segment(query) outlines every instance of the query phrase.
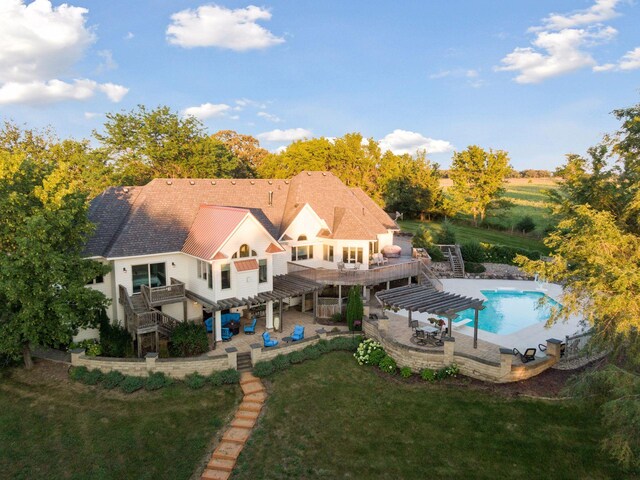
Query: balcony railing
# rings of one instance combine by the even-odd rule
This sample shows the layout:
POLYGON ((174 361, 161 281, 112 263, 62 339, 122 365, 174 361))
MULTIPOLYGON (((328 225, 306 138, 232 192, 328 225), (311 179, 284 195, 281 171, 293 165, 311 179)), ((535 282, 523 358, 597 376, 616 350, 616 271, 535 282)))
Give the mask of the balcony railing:
POLYGON ((321 284, 330 285, 373 285, 410 277, 419 276, 422 271, 422 266, 420 261, 416 260, 410 260, 406 262, 384 266, 366 270, 359 270, 347 269, 343 270, 323 269, 318 269, 304 266, 290 262, 288 262, 288 273, 294 275, 314 281, 321 284))
POLYGON ((141 292, 145 299, 148 305, 153 307, 185 300, 185 284, 178 280, 171 278, 170 281, 170 285, 158 287, 149 287, 145 285, 141 285, 141 292))

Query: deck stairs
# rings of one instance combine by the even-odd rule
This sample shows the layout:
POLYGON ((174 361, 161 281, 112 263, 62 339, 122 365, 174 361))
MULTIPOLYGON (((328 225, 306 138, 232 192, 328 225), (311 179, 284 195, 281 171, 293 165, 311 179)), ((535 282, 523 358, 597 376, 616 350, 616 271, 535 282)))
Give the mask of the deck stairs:
POLYGON ((247 372, 252 370, 251 352, 237 353, 237 370, 240 372, 247 372))
POLYGON ((454 278, 465 278, 464 262, 459 245, 439 245, 439 246, 445 257, 445 258, 449 260, 453 273, 454 278))

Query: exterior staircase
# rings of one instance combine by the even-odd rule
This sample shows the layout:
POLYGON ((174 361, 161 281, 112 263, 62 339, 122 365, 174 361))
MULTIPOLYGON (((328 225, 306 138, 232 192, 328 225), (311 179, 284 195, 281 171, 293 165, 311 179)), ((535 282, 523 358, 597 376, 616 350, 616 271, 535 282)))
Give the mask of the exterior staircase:
POLYGON ((459 245, 439 245, 439 246, 445 257, 449 260, 453 273, 454 278, 465 278, 464 262, 459 245))
POLYGON ((240 372, 247 372, 252 370, 251 352, 245 352, 243 353, 237 353, 237 370, 240 372))

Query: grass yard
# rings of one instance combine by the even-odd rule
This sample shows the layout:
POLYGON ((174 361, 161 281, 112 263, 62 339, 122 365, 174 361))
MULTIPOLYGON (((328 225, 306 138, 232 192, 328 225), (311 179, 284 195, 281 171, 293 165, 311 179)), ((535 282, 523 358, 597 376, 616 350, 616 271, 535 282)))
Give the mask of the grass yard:
POLYGON ((359 367, 349 353, 337 352, 296 366, 272 378, 265 413, 240 456, 233 478, 250 480, 291 478, 316 479, 348 478, 353 479, 494 479, 555 478, 605 479, 634 478, 622 471, 600 450, 601 428, 595 412, 570 402, 552 402, 507 397, 464 387, 405 382, 380 376, 371 367, 359 367))
POLYGON ((203 459, 208 447, 216 433, 234 410, 241 397, 239 386, 207 387, 194 391, 183 385, 174 385, 155 392, 144 391, 129 395, 74 383, 67 378, 66 369, 59 365, 39 361, 32 375, 19 368, 0 376, 0 478, 21 479, 188 479, 203 459))
MULTIPOLYGON (((480 227, 475 227, 467 225, 452 224, 456 235, 456 239, 458 243, 463 243, 473 241, 483 242, 527 249, 532 250, 537 250, 543 253, 548 253, 548 248, 539 240, 535 238, 518 235, 514 235, 507 232, 480 227)), ((441 227, 441 222, 421 222, 417 220, 399 220, 399 224, 402 230, 414 233, 421 224, 425 225, 434 232, 440 231, 441 227)))

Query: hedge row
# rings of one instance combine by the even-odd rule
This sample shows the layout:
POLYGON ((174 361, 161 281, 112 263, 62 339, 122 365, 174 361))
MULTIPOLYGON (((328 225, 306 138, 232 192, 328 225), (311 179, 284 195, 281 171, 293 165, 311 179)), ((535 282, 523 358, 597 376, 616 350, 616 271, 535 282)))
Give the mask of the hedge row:
POLYGON ((333 351, 355 351, 362 340, 362 336, 341 337, 337 337, 330 340, 320 340, 314 345, 310 345, 301 350, 292 352, 286 355, 282 354, 276 356, 273 360, 257 362, 253 370, 254 375, 260 378, 266 377, 276 372, 284 370, 295 364, 301 363, 306 360, 317 359, 323 354, 333 351))
POLYGON ((514 260, 517 255, 521 255, 532 260, 539 260, 542 254, 538 251, 521 248, 475 242, 469 242, 461 245, 461 252, 465 262, 478 263, 488 262, 514 265, 514 260))
MULTIPOLYGON (((168 377, 163 372, 156 372, 151 374, 147 377, 142 377, 125 375, 117 371, 112 371, 106 374, 97 369, 90 370, 83 366, 78 367, 72 367, 69 372, 71 379, 87 385, 100 385, 104 388, 110 390, 118 387, 125 393, 132 393, 143 388, 149 391, 158 390, 173 384, 174 380, 168 377)), ((184 383, 189 387, 195 389, 201 388, 208 383, 214 386, 218 386, 228 384, 237 384, 240 380, 240 373, 234 369, 230 369, 222 371, 216 372, 206 377, 196 372, 184 378, 184 383)))

